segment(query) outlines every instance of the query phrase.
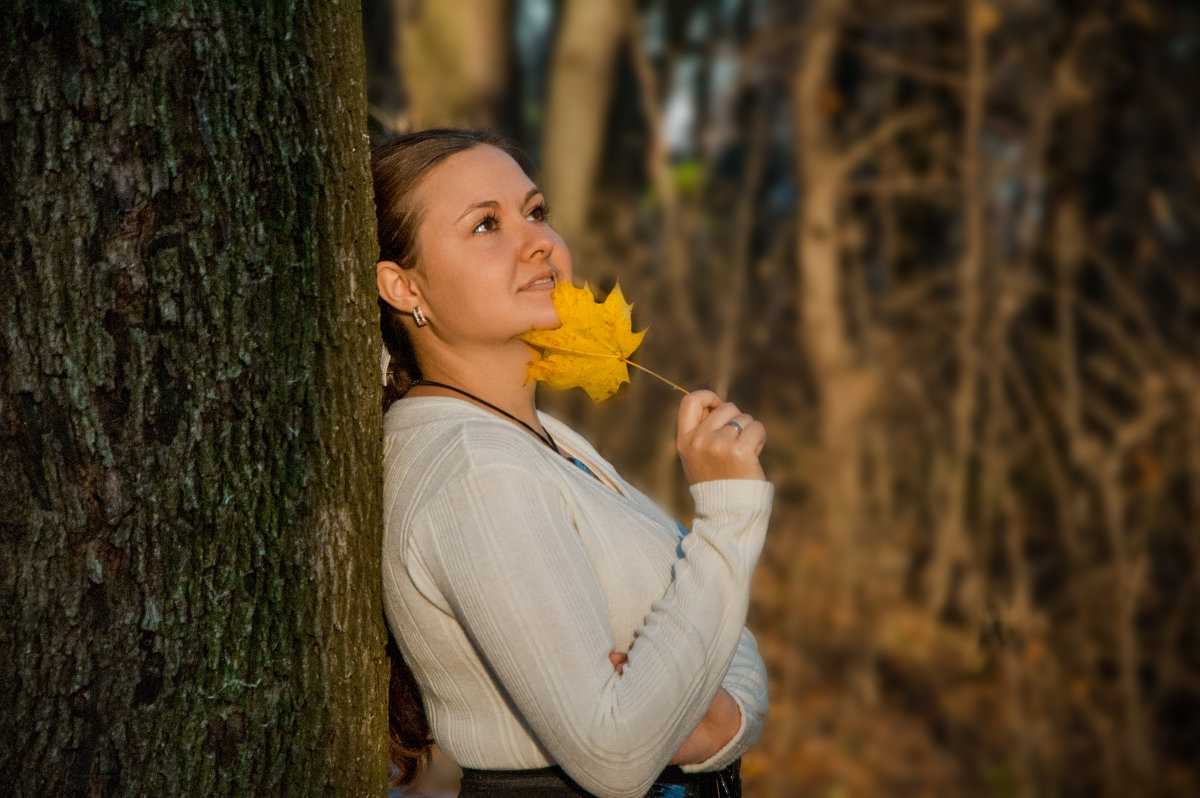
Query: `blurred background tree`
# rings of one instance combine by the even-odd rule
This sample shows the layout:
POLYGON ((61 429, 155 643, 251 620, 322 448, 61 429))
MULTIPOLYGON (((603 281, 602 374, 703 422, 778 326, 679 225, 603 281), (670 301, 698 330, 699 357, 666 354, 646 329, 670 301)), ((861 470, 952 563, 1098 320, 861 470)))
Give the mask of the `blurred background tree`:
MULTIPOLYGON (((637 326, 652 325, 640 360, 690 387, 710 386, 765 419, 770 433, 766 467, 779 492, 773 531, 758 572, 751 618, 772 675, 773 706, 764 740, 744 761, 749 796, 1187 796, 1200 794, 1200 279, 1195 263, 1200 201, 1200 11, 1190 1, 921 0, 611 0, 364 0, 373 136, 438 124, 492 125, 520 140, 540 168, 556 225, 571 246, 580 278, 608 289, 618 277, 635 306, 637 326)), ((580 394, 543 397, 647 489, 685 512, 672 435, 676 397, 652 380, 636 377, 617 399, 596 407, 580 394)))

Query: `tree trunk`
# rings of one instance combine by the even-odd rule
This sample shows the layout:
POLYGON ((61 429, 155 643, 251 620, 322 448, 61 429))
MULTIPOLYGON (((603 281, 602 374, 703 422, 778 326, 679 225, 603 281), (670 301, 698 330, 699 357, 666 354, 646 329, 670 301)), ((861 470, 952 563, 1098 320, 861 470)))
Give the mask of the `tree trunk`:
POLYGON ((512 10, 507 0, 399 0, 403 75, 408 96, 410 128, 415 130, 441 126, 474 126, 512 128, 512 120, 506 118, 511 60, 509 25, 512 10))
POLYGON ((615 79, 615 59, 620 44, 627 33, 632 7, 630 0, 568 0, 563 9, 550 74, 543 148, 544 185, 554 208, 554 225, 569 245, 581 244, 603 147, 607 116, 615 79))
POLYGON ((9 793, 25 796, 271 795, 381 795, 386 769, 384 634, 379 611, 380 447, 372 197, 368 177, 361 27, 358 4, 108 3, 51 4, 21 0, 4 12, 0 144, 7 177, 0 184, 0 257, 6 289, 0 296, 0 597, 6 609, 0 637, 5 686, 0 779, 9 793))
POLYGON ((863 574, 857 537, 863 503, 861 453, 865 444, 861 428, 874 392, 872 375, 858 367, 845 310, 839 211, 846 178, 845 151, 838 143, 822 100, 831 87, 834 60, 844 24, 844 5, 838 0, 825 0, 813 6, 803 56, 793 83, 793 109, 796 127, 796 153, 803 196, 798 215, 800 334, 819 393, 821 473, 816 476, 824 530, 838 568, 831 576, 838 606, 849 616, 853 615, 852 584, 863 574))
MULTIPOLYGON (((962 182, 964 201, 964 248, 957 276, 960 316, 956 338, 958 373, 953 399, 951 420, 953 435, 948 461, 942 469, 936 499, 940 512, 930 567, 926 600, 928 610, 936 616, 956 603, 954 592, 955 572, 965 567, 970 555, 968 492, 976 451, 976 431, 983 360, 980 337, 986 324, 984 303, 985 283, 985 190, 981 182, 981 139, 987 87, 986 42, 988 29, 981 21, 982 5, 975 0, 964 5, 964 29, 967 42, 968 66, 963 98, 965 107, 962 161, 962 182)), ((962 610, 970 616, 979 610, 979 602, 964 598, 962 610)))

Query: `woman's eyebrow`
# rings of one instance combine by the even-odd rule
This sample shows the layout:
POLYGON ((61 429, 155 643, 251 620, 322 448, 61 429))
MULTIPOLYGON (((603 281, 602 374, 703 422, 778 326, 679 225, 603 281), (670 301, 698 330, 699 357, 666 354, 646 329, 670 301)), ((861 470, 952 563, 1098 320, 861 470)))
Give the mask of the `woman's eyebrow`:
MULTIPOLYGON (((474 211, 485 208, 495 209, 499 207, 499 202, 495 200, 485 200, 473 204, 466 209, 455 222, 460 220, 474 211)), ((528 191, 523 200, 522 204, 526 203, 535 196, 542 193, 541 189, 535 185, 528 191)))

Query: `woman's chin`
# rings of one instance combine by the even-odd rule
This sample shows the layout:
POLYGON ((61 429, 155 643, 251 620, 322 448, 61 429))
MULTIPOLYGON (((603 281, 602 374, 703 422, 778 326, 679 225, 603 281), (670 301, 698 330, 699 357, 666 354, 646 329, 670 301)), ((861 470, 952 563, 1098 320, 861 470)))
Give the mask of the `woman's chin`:
POLYGON ((545 330, 554 329, 561 326, 561 321, 556 311, 552 307, 545 313, 539 314, 533 319, 533 323, 530 329, 535 330, 545 330))

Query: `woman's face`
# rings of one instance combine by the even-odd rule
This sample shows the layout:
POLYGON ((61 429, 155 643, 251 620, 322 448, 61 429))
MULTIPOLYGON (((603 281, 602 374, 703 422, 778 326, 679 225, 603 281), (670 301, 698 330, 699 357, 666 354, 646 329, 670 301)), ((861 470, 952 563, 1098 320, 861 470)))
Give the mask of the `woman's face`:
POLYGON ((487 144, 451 155, 420 182, 415 199, 422 216, 417 233, 418 263, 414 277, 420 289, 422 307, 440 338, 452 343, 481 344, 503 342, 529 330, 556 327, 560 322, 551 298, 555 281, 571 281, 572 263, 562 239, 547 225, 544 195, 509 155, 487 144))

